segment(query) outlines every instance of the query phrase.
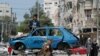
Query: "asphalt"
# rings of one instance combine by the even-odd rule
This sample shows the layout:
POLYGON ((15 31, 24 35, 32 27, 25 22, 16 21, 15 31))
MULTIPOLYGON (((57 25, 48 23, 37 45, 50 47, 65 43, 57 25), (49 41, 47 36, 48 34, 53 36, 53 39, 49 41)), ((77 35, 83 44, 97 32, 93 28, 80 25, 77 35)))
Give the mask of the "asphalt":
MULTIPOLYGON (((54 51, 53 54, 53 56, 69 56, 66 52, 60 51, 54 51)), ((9 55, 12 56, 37 56, 34 54, 31 53, 22 55, 21 54, 15 55, 9 55)), ((86 54, 71 54, 73 55, 69 55, 72 56, 86 56, 86 54)), ((10 56, 7 54, 0 54, 0 56, 10 56)), ((98 55, 99 56, 100 56, 100 50, 98 55)))

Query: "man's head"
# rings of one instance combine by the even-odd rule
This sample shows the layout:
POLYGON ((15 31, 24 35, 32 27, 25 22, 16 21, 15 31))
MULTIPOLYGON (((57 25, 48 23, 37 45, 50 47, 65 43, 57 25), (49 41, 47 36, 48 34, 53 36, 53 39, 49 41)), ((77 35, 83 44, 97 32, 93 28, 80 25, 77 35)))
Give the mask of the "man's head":
POLYGON ((35 14, 31 17, 35 20, 37 19, 37 14, 35 14))

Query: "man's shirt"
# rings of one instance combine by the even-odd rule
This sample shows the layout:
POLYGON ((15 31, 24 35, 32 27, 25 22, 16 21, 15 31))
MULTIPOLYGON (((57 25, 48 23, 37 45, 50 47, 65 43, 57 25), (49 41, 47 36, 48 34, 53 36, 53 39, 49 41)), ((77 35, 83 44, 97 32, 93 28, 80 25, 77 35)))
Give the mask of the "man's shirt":
POLYGON ((31 20, 29 23, 29 27, 30 29, 38 27, 40 27, 40 24, 38 20, 31 20))

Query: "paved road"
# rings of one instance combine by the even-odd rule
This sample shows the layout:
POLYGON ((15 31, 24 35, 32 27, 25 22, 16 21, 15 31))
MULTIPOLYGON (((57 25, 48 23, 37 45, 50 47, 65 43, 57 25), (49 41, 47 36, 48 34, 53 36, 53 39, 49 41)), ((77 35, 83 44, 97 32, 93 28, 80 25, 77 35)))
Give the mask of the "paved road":
MULTIPOLYGON (((54 51, 53 54, 53 56, 67 56, 69 55, 65 52, 61 51, 54 51)), ((21 54, 15 55, 10 55, 12 56, 35 56, 37 55, 31 53, 27 55, 19 55, 21 54)), ((77 55, 74 54, 70 56, 86 56, 86 54, 82 55, 78 55, 77 53, 77 55)), ((0 54, 0 56, 10 56, 6 54, 5 54, 0 54)), ((100 56, 100 51, 99 54, 98 56, 100 56)))
MULTIPOLYGON (((69 56, 66 54, 53 54, 53 56, 69 56)), ((86 56, 86 54, 82 55, 77 55, 74 54, 70 56, 86 56)), ((34 55, 27 55, 30 56, 36 56, 34 55)), ((98 56, 100 56, 100 51, 99 54, 98 56)))
MULTIPOLYGON (((66 54, 55 54, 52 56, 69 56, 66 54)), ((75 54, 71 55, 72 56, 86 56, 86 54, 82 55, 73 55, 75 54)), ((31 54, 26 55, 25 56, 37 56, 33 54, 34 55, 31 54)), ((8 55, 0 54, 0 56, 10 56, 8 55)), ((10 55, 13 56, 22 56, 24 55, 10 55)), ((98 55, 99 56, 100 56, 100 54, 98 55)))

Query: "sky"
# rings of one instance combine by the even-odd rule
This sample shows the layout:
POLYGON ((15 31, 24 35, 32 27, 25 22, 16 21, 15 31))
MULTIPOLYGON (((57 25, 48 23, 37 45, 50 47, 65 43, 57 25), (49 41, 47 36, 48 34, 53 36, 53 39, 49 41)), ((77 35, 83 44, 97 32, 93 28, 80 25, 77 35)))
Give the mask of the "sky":
MULTIPOLYGON (((17 21, 18 22, 20 22, 24 20, 23 16, 24 16, 25 13, 28 13, 30 8, 32 8, 32 6, 34 6, 36 1, 38 1, 36 0, 0 0, 0 3, 7 3, 12 7, 12 11, 16 13, 17 21)), ((44 0, 42 0, 38 0, 41 4, 43 1, 44 0)))

